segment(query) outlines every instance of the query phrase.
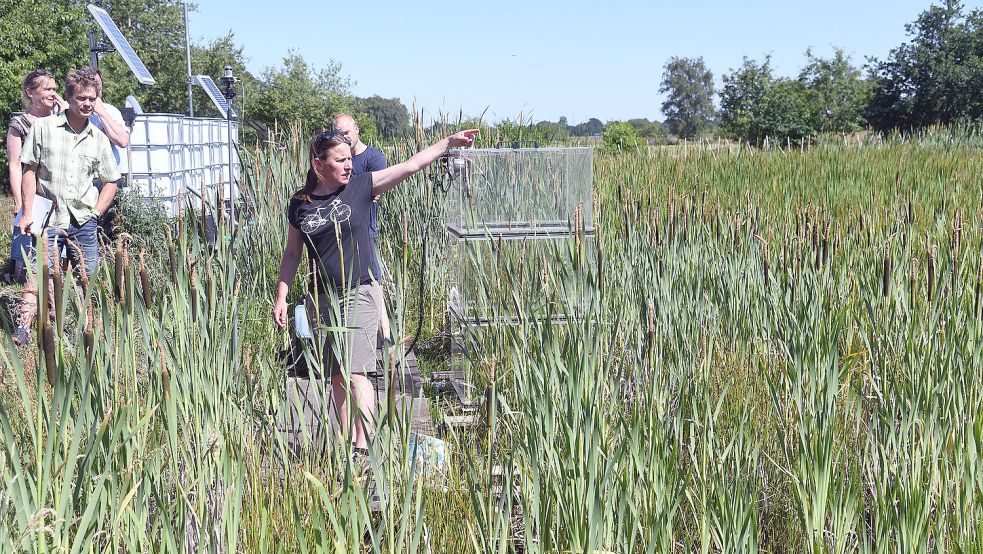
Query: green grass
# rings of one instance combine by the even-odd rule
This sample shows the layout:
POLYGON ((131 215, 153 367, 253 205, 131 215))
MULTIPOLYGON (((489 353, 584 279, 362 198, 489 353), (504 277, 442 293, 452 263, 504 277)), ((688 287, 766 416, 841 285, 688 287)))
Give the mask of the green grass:
MULTIPOLYGON (((136 261, 117 272, 109 255, 83 304, 64 292, 69 321, 82 321, 89 306, 94 310, 93 346, 86 348, 84 327, 53 340, 54 387, 47 384, 45 357, 35 348, 0 351, 0 551, 52 551, 443 552, 929 552, 976 552, 983 549, 983 400, 980 286, 983 161, 979 136, 937 133, 912 139, 818 144, 792 151, 685 146, 620 156, 598 155, 594 165, 596 239, 464 252, 453 265, 440 216, 444 200, 421 175, 384 198, 381 236, 398 294, 388 300, 396 336, 411 334, 422 311, 425 338, 446 331, 447 287, 463 262, 477 307, 486 314, 521 316, 518 325, 465 330, 466 368, 479 393, 480 426, 448 438, 452 454, 448 475, 416 477, 408 455, 408 416, 383 410, 371 473, 392 492, 381 513, 370 513, 368 488, 336 444, 328 453, 292 455, 273 427, 284 386, 277 355, 285 336, 270 323, 270 304, 285 233, 285 202, 301 184, 305 147, 296 139, 285 152, 250 152, 245 173, 255 215, 237 234, 237 275, 232 279, 228 242, 211 252, 198 239, 190 218, 168 239, 133 241, 147 251, 152 301, 145 298, 136 261), (429 236, 424 303, 417 298, 422 235, 429 236), (542 323, 550 315, 569 316, 564 326, 542 323), (233 350, 230 336, 237 321, 242 345, 233 350)), ((389 159, 404 159, 414 144, 391 146, 389 159)), ((441 355, 423 357, 427 371, 444 366, 441 355)))

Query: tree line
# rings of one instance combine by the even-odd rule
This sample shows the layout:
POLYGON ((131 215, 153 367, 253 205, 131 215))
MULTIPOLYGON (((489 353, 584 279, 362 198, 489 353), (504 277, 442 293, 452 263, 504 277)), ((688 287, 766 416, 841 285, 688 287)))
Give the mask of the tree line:
MULTIPOLYGON (((959 0, 945 0, 928 8, 906 27, 909 40, 891 51, 886 60, 870 59, 860 68, 841 49, 824 59, 807 50, 805 66, 794 78, 776 75, 768 55, 761 59, 744 58, 743 63, 722 76, 722 89, 716 90, 714 77, 701 58, 671 58, 664 66, 662 83, 664 123, 641 118, 604 123, 595 117, 573 125, 566 120, 529 122, 506 119, 495 123, 494 132, 499 139, 558 143, 573 137, 604 137, 607 144, 624 149, 640 143, 642 138, 665 140, 672 136, 690 138, 713 134, 761 145, 766 139, 795 141, 825 133, 850 133, 866 128, 882 131, 983 120, 983 25, 983 9, 967 11, 959 0)), ((219 77, 228 64, 239 78, 237 108, 253 128, 281 130, 297 124, 309 129, 327 127, 335 112, 352 112, 368 141, 411 133, 409 110, 396 98, 354 97, 350 80, 336 61, 315 68, 298 52, 289 52, 279 64, 254 75, 246 69, 243 49, 231 34, 205 44, 191 43, 192 73, 219 77)), ((106 77, 106 99, 120 107, 128 94, 137 98, 145 112, 182 113, 189 112, 182 3, 177 0, 103 0, 102 7, 108 11, 159 83, 149 88, 136 83, 119 55, 102 55, 100 67, 106 77)), ((62 77, 70 68, 89 65, 87 32, 100 33, 80 0, 0 0, 5 15, 0 23, 0 116, 5 122, 19 107, 19 81, 26 72, 43 67, 62 77)), ((195 115, 213 117, 219 115, 201 89, 193 88, 195 115)))
POLYGON ((662 107, 670 133, 690 139, 710 132, 759 145, 766 140, 795 141, 826 133, 851 133, 867 128, 876 131, 909 131, 930 126, 977 122, 983 119, 983 25, 983 9, 967 11, 958 0, 947 0, 922 12, 915 21, 905 26, 910 40, 891 50, 886 59, 868 58, 864 68, 857 67, 841 48, 827 59, 806 51, 806 64, 796 78, 775 75, 769 55, 760 60, 745 58, 741 66, 722 76, 723 88, 716 92, 713 77, 701 58, 673 58, 665 65, 661 92, 668 94, 662 107), (712 102, 716 95, 719 99, 719 108, 712 102))

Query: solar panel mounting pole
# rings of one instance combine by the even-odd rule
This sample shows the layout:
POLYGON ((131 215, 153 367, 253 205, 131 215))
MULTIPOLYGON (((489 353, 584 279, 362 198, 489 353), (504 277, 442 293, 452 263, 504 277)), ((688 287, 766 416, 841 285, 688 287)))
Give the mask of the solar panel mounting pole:
POLYGON ((182 2, 183 6, 183 19, 185 30, 187 67, 188 77, 188 91, 189 113, 190 117, 194 117, 193 90, 193 80, 191 60, 191 53, 189 33, 188 11, 187 2, 182 2))
POLYGON ((103 53, 114 52, 115 48, 106 44, 96 43, 93 31, 88 33, 90 56, 90 64, 93 69, 98 69, 99 59, 99 54, 103 53))
MULTIPOLYGON (((234 290, 237 274, 236 276, 235 246, 237 234, 236 223, 236 201, 238 193, 234 178, 233 167, 233 154, 234 150, 233 137, 233 115, 232 103, 236 95, 235 84, 238 80, 233 75, 231 64, 224 67, 224 75, 218 79, 223 86, 222 93, 228 103, 228 109, 226 110, 228 149, 230 205, 228 223, 230 235, 231 273, 232 285, 234 290)), ((239 364, 238 348, 239 342, 238 333, 237 304, 233 304, 233 331, 232 344, 234 360, 234 369, 238 374, 239 364)), ((220 205, 223 210, 224 205, 220 205)))
POLYGON ((88 35, 89 42, 90 56, 91 67, 94 69, 98 69, 98 54, 96 50, 96 46, 94 34, 93 32, 89 32, 88 35))

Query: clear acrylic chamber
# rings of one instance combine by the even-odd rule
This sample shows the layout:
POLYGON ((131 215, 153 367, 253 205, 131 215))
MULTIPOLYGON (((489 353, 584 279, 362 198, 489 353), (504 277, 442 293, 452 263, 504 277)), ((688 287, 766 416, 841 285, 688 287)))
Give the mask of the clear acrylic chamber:
POLYGON ((480 239, 511 235, 520 237, 547 235, 565 236, 571 233, 575 225, 586 231, 593 231, 592 191, 592 176, 593 148, 524 148, 520 149, 468 149, 452 151, 448 164, 453 179, 447 206, 448 233, 464 239, 480 239))
POLYGON ((528 317, 557 320, 568 319, 590 292, 584 285, 581 264, 588 268, 594 256, 593 183, 593 149, 589 148, 454 149, 447 160, 449 183, 446 217, 449 243, 448 262, 448 303, 452 324, 506 324, 528 317))

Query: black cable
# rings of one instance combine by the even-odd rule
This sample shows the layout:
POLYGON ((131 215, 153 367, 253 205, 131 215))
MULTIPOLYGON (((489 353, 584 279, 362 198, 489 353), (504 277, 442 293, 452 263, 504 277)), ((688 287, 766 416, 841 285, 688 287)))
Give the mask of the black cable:
POLYGON ((438 204, 436 196, 438 191, 448 194, 451 185, 447 170, 448 158, 445 154, 435 162, 446 167, 443 172, 436 168, 431 170, 428 177, 433 186, 433 194, 428 205, 428 211, 421 237, 421 262, 418 293, 418 309, 417 328, 410 345, 406 350, 407 354, 413 351, 422 332, 423 318, 423 310, 424 286, 426 270, 429 227, 430 220, 435 218, 434 211, 438 204))
POLYGON ((421 247, 422 253, 418 294, 418 315, 417 328, 412 341, 406 351, 407 354, 413 351, 422 332, 423 318, 423 305, 424 285, 425 273, 426 269, 427 235, 425 231, 421 239, 421 247))

